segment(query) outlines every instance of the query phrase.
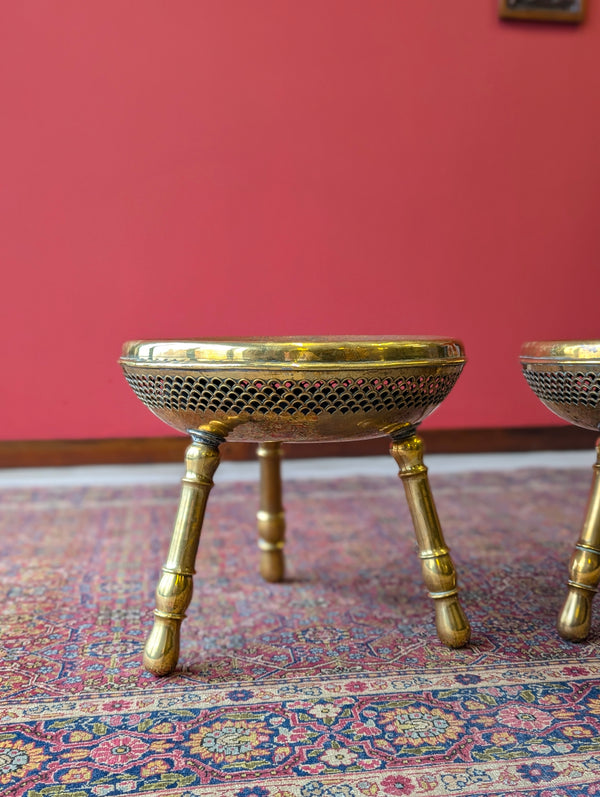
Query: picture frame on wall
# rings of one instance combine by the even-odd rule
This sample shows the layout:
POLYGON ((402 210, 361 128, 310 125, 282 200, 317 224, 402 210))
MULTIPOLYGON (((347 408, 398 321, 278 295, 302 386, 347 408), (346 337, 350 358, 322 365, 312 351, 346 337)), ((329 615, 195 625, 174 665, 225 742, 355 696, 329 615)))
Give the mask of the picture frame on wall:
POLYGON ((501 19, 559 22, 578 23, 584 19, 585 13, 586 0, 500 0, 499 15, 501 19))

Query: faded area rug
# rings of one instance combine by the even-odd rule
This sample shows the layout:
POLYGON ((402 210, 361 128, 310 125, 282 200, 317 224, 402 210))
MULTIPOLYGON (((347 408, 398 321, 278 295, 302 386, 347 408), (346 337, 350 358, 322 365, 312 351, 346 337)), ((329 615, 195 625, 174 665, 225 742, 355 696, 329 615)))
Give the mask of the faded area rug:
POLYGON ((390 460, 390 477, 286 483, 288 580, 280 585, 265 584, 258 576, 254 517, 259 491, 255 484, 216 485, 210 499, 198 558, 194 597, 183 626, 180 670, 160 680, 141 670, 141 647, 151 624, 154 587, 167 549, 179 491, 178 485, 149 487, 0 490, 0 793, 6 797, 43 797, 124 795, 246 797, 380 797, 384 795, 527 795, 533 797, 600 794, 600 649, 597 620, 588 644, 574 645, 561 641, 554 631, 570 557, 583 517, 592 471, 550 469, 435 477, 431 479, 440 518, 458 570, 463 604, 473 625, 472 646, 459 652, 447 649, 436 640, 432 607, 422 584, 404 492, 390 460))

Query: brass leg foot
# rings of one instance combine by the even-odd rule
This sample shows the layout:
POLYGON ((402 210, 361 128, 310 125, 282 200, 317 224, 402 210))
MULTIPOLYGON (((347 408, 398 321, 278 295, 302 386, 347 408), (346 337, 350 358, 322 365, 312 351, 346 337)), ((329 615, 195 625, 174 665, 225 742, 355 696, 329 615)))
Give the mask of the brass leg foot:
POLYGON ((281 458, 281 444, 277 442, 267 442, 259 445, 257 450, 260 466, 260 507, 257 515, 258 531, 259 535, 258 544, 260 552, 260 573, 263 579, 269 582, 278 582, 283 579, 285 566, 284 555, 285 516, 282 501, 280 462, 281 458))
POLYGON ((399 474, 403 482, 415 530, 423 577, 430 596, 434 601, 437 633, 441 641, 451 647, 461 647, 467 644, 470 638, 470 625, 459 603, 454 566, 444 539, 427 477, 427 469, 423 463, 423 442, 415 433, 410 436, 392 440, 391 453, 399 467, 399 474))
POLYGON ((212 477, 219 463, 218 446, 222 439, 207 435, 194 440, 186 452, 186 472, 182 480, 181 496, 168 555, 156 592, 156 604, 154 625, 147 639, 144 651, 144 667, 154 675, 166 675, 174 670, 178 662, 180 626, 192 596, 194 566, 207 499, 213 484, 212 477))
POLYGON ((592 602, 600 580, 600 439, 596 443, 597 458, 593 468, 593 478, 583 527, 570 562, 569 571, 568 593, 557 623, 558 632, 564 638, 571 641, 584 641, 589 634, 592 616, 592 602))

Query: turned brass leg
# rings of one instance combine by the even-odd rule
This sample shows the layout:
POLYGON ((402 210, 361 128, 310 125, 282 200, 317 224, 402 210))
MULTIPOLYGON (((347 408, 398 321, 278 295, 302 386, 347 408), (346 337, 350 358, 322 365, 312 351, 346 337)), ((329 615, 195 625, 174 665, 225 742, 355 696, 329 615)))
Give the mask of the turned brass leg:
POLYGON ((557 623, 558 632, 564 638, 571 641, 584 641, 589 633, 591 622, 592 601, 600 581, 600 437, 596 444, 597 458, 593 468, 593 478, 582 530, 570 562, 569 570, 568 593, 557 623))
POLYGON ((181 496, 168 555, 156 592, 156 604, 154 625, 147 639, 144 652, 144 667, 155 675, 166 675, 174 670, 178 662, 180 626, 192 596, 194 566, 207 499, 213 484, 212 478, 220 460, 218 445, 223 440, 207 434, 194 440, 185 453, 186 472, 182 480, 181 496))
POLYGON ((284 575, 284 552, 285 517, 282 500, 280 464, 281 456, 281 444, 277 442, 266 442, 259 445, 257 450, 260 466, 260 505, 257 517, 259 537, 258 544, 260 552, 260 573, 264 580, 271 582, 277 582, 282 580, 284 575))
POLYGON ((390 450, 399 467, 399 474, 402 479, 414 525, 424 581, 435 606, 436 626, 440 640, 450 647, 461 647, 468 643, 470 636, 470 626, 459 602, 454 566, 445 543, 428 481, 427 470, 423 463, 423 442, 415 433, 407 437, 393 439, 390 450))

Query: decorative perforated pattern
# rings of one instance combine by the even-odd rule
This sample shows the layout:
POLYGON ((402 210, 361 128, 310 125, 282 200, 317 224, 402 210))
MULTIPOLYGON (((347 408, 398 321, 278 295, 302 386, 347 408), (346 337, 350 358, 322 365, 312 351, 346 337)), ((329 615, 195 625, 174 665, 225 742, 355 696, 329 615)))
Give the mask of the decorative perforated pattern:
POLYGON ((600 374, 595 372, 571 371, 546 371, 530 370, 525 366, 524 371, 525 379, 532 390, 541 400, 561 404, 580 405, 591 408, 595 408, 600 405, 600 374))
POLYGON ((125 367, 125 376, 139 399, 152 409, 166 409, 204 413, 251 414, 308 415, 383 412, 397 408, 422 409, 435 407, 447 396, 460 374, 461 366, 448 365, 443 374, 365 378, 274 380, 256 380, 198 376, 164 375, 131 371, 125 367))

